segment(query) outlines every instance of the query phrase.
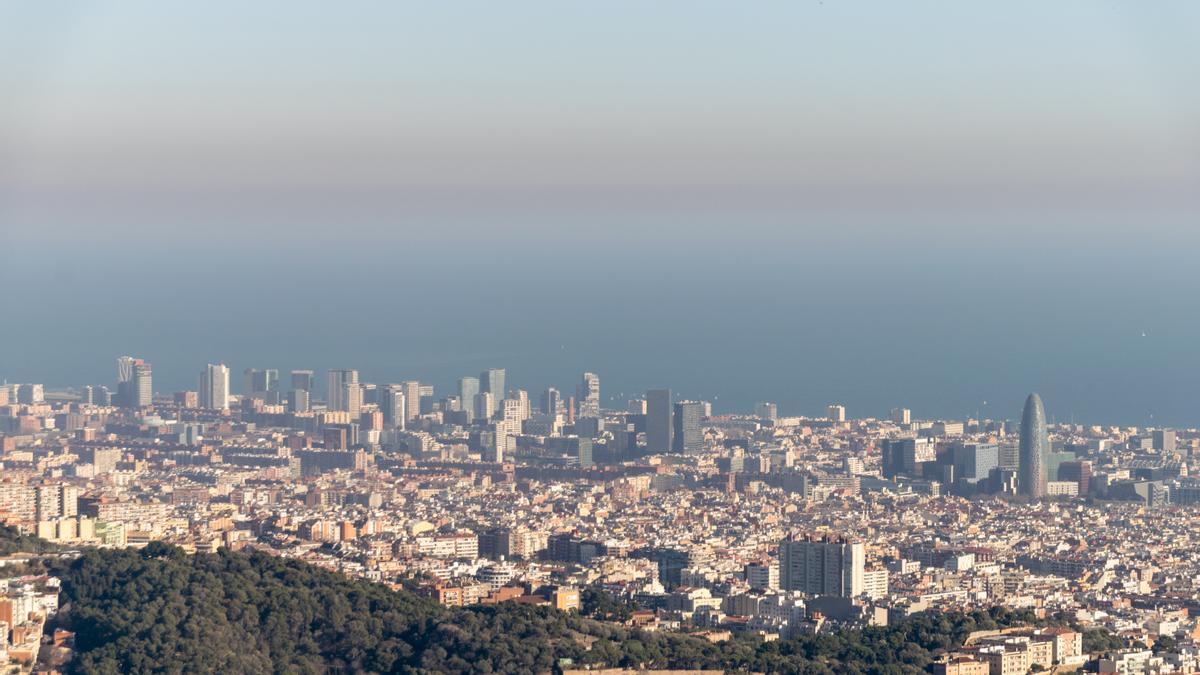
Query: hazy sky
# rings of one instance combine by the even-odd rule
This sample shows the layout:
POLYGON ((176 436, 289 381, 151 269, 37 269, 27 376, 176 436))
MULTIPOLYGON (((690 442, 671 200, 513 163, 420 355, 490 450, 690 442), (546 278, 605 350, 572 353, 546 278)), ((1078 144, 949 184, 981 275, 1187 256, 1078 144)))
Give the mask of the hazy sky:
POLYGON ((836 398, 876 414, 903 402, 928 415, 961 414, 1000 396, 1018 416, 1024 390, 1041 387, 1049 410, 1144 422, 1154 410, 1180 424, 1198 414, 1194 253, 1200 241, 1200 4, 1193 2, 446 2, 310 3, 290 2, 8 2, 0 8, 0 279, 5 288, 0 377, 63 384, 111 380, 112 358, 130 351, 154 360, 160 389, 183 388, 209 359, 241 367, 359 367, 372 379, 409 375, 446 385, 457 371, 508 364, 520 386, 572 385, 578 371, 590 367, 622 390, 667 384, 747 405, 768 396, 801 413, 836 398))

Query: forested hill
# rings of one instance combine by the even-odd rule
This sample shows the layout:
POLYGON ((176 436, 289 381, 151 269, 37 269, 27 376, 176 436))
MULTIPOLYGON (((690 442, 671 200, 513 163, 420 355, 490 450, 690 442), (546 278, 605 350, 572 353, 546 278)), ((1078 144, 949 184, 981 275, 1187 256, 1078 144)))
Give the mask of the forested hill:
POLYGON ((1013 623, 1018 617, 1003 610, 969 615, 921 616, 892 627, 766 643, 750 637, 717 644, 677 634, 647 633, 552 610, 513 603, 452 610, 420 597, 366 581, 351 579, 307 564, 259 553, 184 554, 180 549, 155 543, 141 550, 90 550, 52 571, 64 581, 59 625, 76 632, 77 655, 70 667, 80 673, 171 672, 252 673, 451 672, 552 672, 563 664, 667 668, 717 668, 771 672, 822 673, 922 673, 935 650, 957 646, 969 631, 1013 623))

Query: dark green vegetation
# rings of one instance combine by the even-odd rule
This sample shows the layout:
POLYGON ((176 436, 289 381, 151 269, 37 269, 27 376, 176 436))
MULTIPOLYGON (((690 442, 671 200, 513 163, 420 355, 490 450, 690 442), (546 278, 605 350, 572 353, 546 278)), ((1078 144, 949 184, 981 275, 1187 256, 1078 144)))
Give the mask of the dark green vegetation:
MULTIPOLYGON (((553 671, 565 658, 577 665, 707 668, 802 673, 922 673, 937 651, 957 647, 969 632, 1022 623, 1031 617, 1001 609, 967 614, 919 615, 894 626, 765 643, 753 637, 716 644, 686 635, 644 632, 556 611, 510 603, 461 609, 446 608, 418 596, 261 553, 186 554, 171 546, 153 544, 140 551, 89 550, 76 560, 59 562, 53 572, 64 580, 59 625, 77 632, 75 671, 92 673, 163 672, 281 673, 354 672, 512 672, 553 671)), ((590 595, 588 604, 602 614, 623 614, 620 604, 590 595)))
POLYGON ((17 553, 43 553, 58 550, 56 545, 38 537, 24 534, 16 527, 0 524, 0 554, 5 556, 17 553))

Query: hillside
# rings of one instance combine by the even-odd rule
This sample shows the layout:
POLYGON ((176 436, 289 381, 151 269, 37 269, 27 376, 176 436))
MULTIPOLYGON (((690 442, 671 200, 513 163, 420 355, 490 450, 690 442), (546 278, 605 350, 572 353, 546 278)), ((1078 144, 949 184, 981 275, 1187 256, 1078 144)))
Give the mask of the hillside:
POLYGON ((302 563, 259 553, 221 553, 189 556, 174 547, 154 543, 141 551, 92 550, 52 571, 64 580, 59 625, 77 633, 75 671, 90 673, 160 672, 283 673, 361 672, 550 672, 567 659, 577 665, 707 668, 805 673, 912 673, 924 671, 933 650, 955 646, 972 630, 1013 623, 1018 617, 1002 610, 970 615, 921 616, 892 627, 766 643, 756 639, 737 639, 719 644, 681 635, 647 633, 548 609, 512 603, 452 610, 420 597, 366 581, 355 580, 302 563))

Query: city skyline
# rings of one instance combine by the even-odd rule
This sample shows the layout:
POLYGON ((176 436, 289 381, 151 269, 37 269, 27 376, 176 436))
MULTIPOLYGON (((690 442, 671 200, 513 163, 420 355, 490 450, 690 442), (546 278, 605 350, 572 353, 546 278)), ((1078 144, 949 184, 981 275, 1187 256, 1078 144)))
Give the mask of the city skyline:
MULTIPOLYGON (((331 385, 340 390, 343 378, 357 385, 360 381, 360 371, 356 369, 333 368, 322 370, 252 366, 244 368, 243 384, 235 391, 228 376, 236 368, 220 363, 225 369, 225 396, 253 394, 250 377, 272 378, 279 396, 278 403, 287 403, 286 396, 290 390, 301 388, 296 385, 296 372, 311 380, 304 401, 323 402, 335 409, 345 409, 345 405, 335 393, 331 403, 329 394, 331 385), (280 371, 290 373, 290 386, 285 386, 279 378, 280 371), (321 373, 326 374, 325 383, 319 389, 312 387, 321 373), (334 384, 334 375, 338 376, 338 384, 334 384)), ((850 405, 849 417, 893 420, 901 412, 903 418, 932 420, 971 419, 990 419, 1002 421, 1022 421, 1030 415, 1030 405, 1034 402, 1043 424, 1072 424, 1127 425, 1121 422, 1056 417, 1046 411, 1037 393, 1028 395, 1018 414, 1007 413, 1000 407, 983 401, 975 410, 955 415, 926 414, 919 410, 915 412, 904 402, 888 404, 888 409, 860 409, 850 405)), ((773 401, 765 401, 760 396, 747 405, 739 402, 722 407, 719 396, 692 395, 668 390, 671 395, 671 405, 674 410, 678 402, 688 403, 694 400, 702 400, 718 414, 746 415, 758 412, 763 405, 773 405, 778 415, 817 418, 828 415, 830 410, 838 407, 847 416, 846 405, 828 402, 799 409, 773 401)), ((111 391, 115 405, 123 405, 121 390, 125 369, 144 368, 146 373, 139 377, 141 401, 148 401, 151 390, 149 370, 153 364, 147 359, 124 356, 119 358, 117 376, 113 382, 101 381, 65 385, 35 382, 49 391, 77 392, 86 387, 115 385, 111 391)), ((498 384, 505 382, 511 370, 504 368, 485 368, 480 377, 464 376, 454 378, 451 386, 403 377, 396 379, 363 377, 361 381, 382 388, 386 386, 415 387, 418 383, 433 387, 439 398, 449 395, 461 396, 464 380, 476 383, 468 392, 487 393, 479 389, 489 370, 501 373, 498 384)), ((591 377, 597 381, 596 390, 602 392, 599 398, 600 407, 607 410, 622 410, 628 402, 656 389, 630 387, 629 391, 612 392, 609 388, 599 389, 599 375, 589 371, 581 371, 585 385, 591 377)), ((567 399, 554 384, 536 383, 514 388, 504 384, 505 392, 492 401, 494 414, 507 393, 519 389, 530 393, 540 405, 548 386, 558 397, 559 405, 566 405, 567 399)), ((178 392, 199 391, 192 376, 192 386, 159 388, 159 378, 153 380, 153 395, 166 398, 178 392)), ((1200 422, 1192 425, 1149 420, 1147 424, 1135 425, 1156 428, 1200 428, 1200 422)), ((416 405, 409 390, 408 400, 409 418, 416 405)), ((576 406, 580 406, 583 385, 576 387, 576 406)), ((674 446, 676 430, 669 431, 670 444, 674 446)), ((0 378, 0 382, 11 385, 23 383, 0 378)), ((565 375, 558 380, 569 381, 569 377, 565 375)), ((202 389, 205 372, 200 382, 202 389)))

